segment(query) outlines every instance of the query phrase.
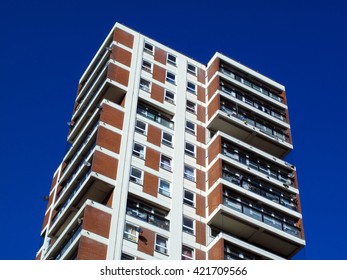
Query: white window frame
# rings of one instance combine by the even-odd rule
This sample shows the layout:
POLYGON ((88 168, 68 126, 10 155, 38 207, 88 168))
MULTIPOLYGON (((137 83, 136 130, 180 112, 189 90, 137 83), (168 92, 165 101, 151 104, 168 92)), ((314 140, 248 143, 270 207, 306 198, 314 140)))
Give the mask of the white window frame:
POLYGON ((141 66, 143 70, 147 72, 152 73, 152 63, 146 60, 143 60, 142 62, 142 66, 141 66), (147 64, 149 65, 144 65, 147 64))
POLYGON ((195 220, 189 217, 185 216, 183 216, 182 223, 182 231, 189 234, 195 235, 195 220), (185 224, 185 221, 193 224, 191 225, 193 226, 189 226, 185 224))
POLYGON ((182 247, 182 258, 180 259, 185 260, 194 260, 195 258, 195 249, 184 245, 182 247), (191 251, 192 253, 192 257, 185 255, 184 256, 184 251, 186 247, 186 251, 191 251), (186 259, 183 259, 184 258, 186 259))
POLYGON ((138 119, 136 119, 135 128, 136 131, 144 135, 147 135, 147 123, 142 121, 138 119), (145 125, 145 129, 142 128, 138 126, 138 123, 144 124, 145 125))
POLYGON ((137 243, 138 241, 139 233, 137 229, 138 227, 130 223, 126 223, 125 226, 123 236, 123 238, 132 242, 137 243), (130 230, 126 227, 128 227, 132 230, 131 231, 127 231, 130 230))
POLYGON ((176 85, 176 75, 173 73, 169 71, 166 71, 166 81, 172 84, 176 85), (167 75, 173 75, 173 78, 172 78, 167 75))
POLYGON ((133 148, 133 152, 132 154, 141 159, 145 159, 145 150, 146 150, 144 145, 140 144, 136 142, 134 142, 133 148), (135 149, 135 145, 136 146, 142 147, 142 152, 140 149, 139 151, 135 149))
POLYGON ((195 158, 196 156, 196 146, 194 144, 187 142, 185 142, 185 154, 186 154, 195 158), (187 147, 187 145, 190 145, 193 149, 194 150, 189 150, 187 147))
POLYGON ((194 65, 188 62, 187 65, 187 72, 195 76, 197 75, 197 67, 194 65), (188 67, 194 67, 194 70, 193 70, 188 67))
POLYGON ((144 45, 144 51, 148 53, 153 55, 154 53, 154 46, 151 44, 147 42, 145 42, 144 45))
POLYGON ((154 250, 159 253, 163 254, 168 255, 168 238, 165 237, 158 234, 156 234, 155 242, 154 246, 154 250), (166 242, 165 246, 162 245, 157 243, 158 239, 159 238, 160 238, 166 242))
POLYGON ((188 120, 186 120, 186 124, 185 128, 186 132, 188 132, 194 135, 196 134, 196 124, 188 120), (191 124, 195 127, 193 128, 188 127, 188 124, 191 124))
POLYGON ((187 81, 187 83, 186 90, 191 93, 194 94, 196 94, 197 89, 197 85, 194 83, 190 81, 187 81))
POLYGON ((193 114, 197 114, 196 113, 197 104, 189 100, 187 100, 186 104, 186 108, 187 112, 189 112, 193 114), (193 106, 191 106, 187 105, 189 104, 193 106))
POLYGON ((159 193, 165 196, 170 197, 171 197, 171 183, 168 181, 161 178, 159 179, 158 192, 159 193), (162 182, 168 185, 168 189, 162 187, 162 182))
POLYGON ((172 158, 163 154, 161 154, 160 161, 160 167, 163 169, 171 172, 172 170, 172 158), (165 163, 161 160, 163 160, 163 157, 167 159, 168 159, 170 164, 169 165, 165 163))
POLYGON ((130 176, 130 181, 140 185, 144 184, 143 183, 143 174, 144 172, 140 169, 136 167, 132 166, 131 165, 130 176), (137 176, 133 175, 133 170, 135 170, 140 171, 141 175, 140 177, 135 177, 137 176))
POLYGON ((146 91, 146 92, 150 92, 151 90, 151 82, 143 78, 140 78, 140 82, 139 87, 140 89, 146 91), (148 82, 148 85, 144 85, 143 82, 147 84, 148 82))
POLYGON ((161 142, 162 144, 170 147, 173 147, 173 142, 172 144, 173 136, 173 135, 165 131, 162 131, 162 135, 161 142), (171 137, 171 142, 170 142, 166 139, 164 138, 164 134, 172 136, 171 137))
POLYGON ((196 169, 188 165, 185 165, 184 168, 184 178, 190 181, 195 182, 196 178, 196 173, 195 175, 196 169), (186 170, 187 168, 192 169, 193 173, 193 175, 187 173, 186 170))
POLYGON ((165 90, 164 98, 165 100, 166 101, 172 104, 175 104, 175 93, 166 89, 165 90), (167 96, 167 93, 169 93, 173 95, 173 96, 172 98, 167 96))
POLYGON ((176 66, 177 64, 177 56, 174 55, 170 53, 167 53, 167 63, 171 64, 176 66), (174 59, 169 58, 171 57, 174 59))
POLYGON ((193 207, 195 207, 195 202, 196 194, 194 192, 184 189, 183 198, 183 204, 193 207), (186 198, 186 194, 188 194, 188 193, 193 195, 193 198, 191 199, 187 197, 186 198))

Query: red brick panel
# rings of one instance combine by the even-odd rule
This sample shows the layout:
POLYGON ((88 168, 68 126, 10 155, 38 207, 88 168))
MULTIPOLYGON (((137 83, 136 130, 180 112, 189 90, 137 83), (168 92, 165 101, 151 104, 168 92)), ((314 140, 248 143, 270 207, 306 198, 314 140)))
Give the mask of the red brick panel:
POLYGON ((205 217, 206 213, 205 198, 204 196, 197 194, 196 195, 196 214, 202 217, 205 217))
POLYGON ((199 221, 195 221, 196 239, 196 243, 198 243, 202 245, 206 245, 206 224, 199 221))
POLYGON ((197 99, 200 101, 205 103, 206 102, 205 99, 206 98, 205 93, 205 88, 201 86, 198 85, 197 88, 197 99))
POLYGON ((167 53, 163 50, 157 47, 155 47, 155 49, 154 60, 165 65, 166 63, 167 53))
POLYGON ((126 70, 118 66, 111 63, 108 67, 107 78, 108 78, 125 86, 128 86, 129 76, 129 71, 126 70))
POLYGON ((216 161, 213 166, 211 166, 208 172, 208 183, 209 189, 220 177, 221 179, 222 173, 222 163, 220 159, 216 161))
POLYGON ((200 121, 204 123, 206 122, 206 110, 204 106, 197 104, 197 117, 198 121, 200 121))
POLYGON ((160 146, 161 144, 161 129, 160 129, 157 127, 153 126, 149 124, 148 126, 147 137, 147 141, 157 146, 160 146))
POLYGON ((138 249, 139 251, 152 256, 154 255, 155 234, 155 233, 147 229, 142 227, 143 232, 142 233, 139 237, 138 245, 138 249))
POLYGON ((219 135, 210 145, 208 149, 208 164, 210 164, 221 152, 221 138, 219 135))
POLYGON ((91 239, 85 236, 81 236, 79 244, 77 259, 78 260, 104 260, 106 259, 107 247, 106 245, 91 239))
POLYGON ((215 73, 219 70, 220 60, 219 58, 216 58, 210 65, 208 69, 207 68, 207 72, 208 80, 210 80, 215 73))
POLYGON ((207 89, 208 99, 209 100, 220 87, 220 77, 218 76, 217 75, 209 85, 207 89))
POLYGON ((204 70, 200 68, 198 68, 197 79, 198 77, 198 82, 205 84, 205 77, 206 73, 205 70, 204 70))
POLYGON ((154 79, 162 83, 165 83, 166 75, 166 70, 163 68, 157 65, 153 65, 153 79, 154 79))
POLYGON ((131 62, 132 54, 126 50, 117 46, 113 46, 112 52, 110 58, 117 61, 120 63, 129 67, 131 66, 131 62))
POLYGON ((208 259, 211 260, 224 260, 224 241, 225 240, 221 239, 209 250, 208 255, 208 259))
POLYGON ((104 122, 110 125, 119 129, 121 129, 123 128, 123 124, 124 114, 123 112, 110 106, 106 104, 103 104, 103 108, 100 115, 100 121, 104 122))
POLYGON ((206 131, 204 127, 200 125, 196 125, 197 129, 197 141, 201 143, 205 144, 206 140, 205 133, 206 131))
POLYGON ((196 163, 204 167, 205 167, 205 149, 204 149, 201 147, 197 146, 196 149, 196 163))
POLYGON ((152 84, 151 94, 151 98, 161 103, 165 102, 164 101, 164 88, 163 88, 160 86, 156 84, 152 84))
POLYGON ((204 171, 197 169, 196 172, 196 187, 201 190, 205 191, 205 188, 206 176, 204 171))
POLYGON ((114 38, 113 36, 114 41, 116 41, 130 48, 134 48, 133 47, 134 36, 131 34, 121 29, 117 28, 116 27, 114 34, 114 38))
POLYGON ((111 215, 107 213, 88 205, 85 209, 83 220, 83 229, 89 231, 106 238, 109 238, 110 225, 111 221, 111 215))
POLYGON ((105 154, 98 151, 95 151, 92 164, 92 170, 103 175, 113 179, 116 179, 117 176, 118 160, 105 154))
POLYGON ((119 154, 121 141, 121 135, 120 135, 101 126, 98 128, 97 135, 96 144, 107 149, 116 153, 119 154))
POLYGON ((44 218, 43 224, 41 230, 41 231, 45 228, 48 223, 48 220, 51 210, 47 212, 44 218))
POLYGON ((159 170, 160 154, 160 153, 155 150, 148 147, 146 149, 146 158, 145 165, 148 167, 158 171, 159 170))
POLYGON ((223 194, 222 185, 220 184, 209 194, 208 199, 208 206, 209 212, 208 210, 209 216, 223 201, 223 194))
POLYGON ((195 252, 195 260, 206 260, 206 252, 202 251, 203 250, 196 249, 195 252))
POLYGON ((218 95, 216 95, 213 100, 212 100, 208 106, 207 110, 208 112, 208 120, 212 119, 211 118, 215 113, 217 111, 220 109, 220 96, 218 95))
POLYGON ((158 191, 158 177, 147 172, 144 173, 143 191, 144 192, 151 195, 155 197, 157 197, 158 191))

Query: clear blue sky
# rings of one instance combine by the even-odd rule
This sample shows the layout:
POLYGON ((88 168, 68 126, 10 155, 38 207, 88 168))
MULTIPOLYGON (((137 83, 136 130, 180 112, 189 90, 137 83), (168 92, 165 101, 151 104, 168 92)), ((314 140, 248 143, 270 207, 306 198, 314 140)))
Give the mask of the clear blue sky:
POLYGON ((346 116, 347 92, 346 88, 347 60, 347 1, 339 1, 275 1, 216 0, 210 1, 123 1, 75 1, 27 1, 2 1, 0 5, 0 26, 1 46, 0 57, 1 123, 0 214, 0 259, 34 259, 40 244, 40 232, 46 206, 43 196, 48 194, 53 173, 63 157, 66 148, 67 124, 70 119, 79 78, 116 20, 203 63, 207 63, 214 53, 218 51, 270 77, 286 86, 295 150, 286 159, 297 166, 299 185, 301 193, 307 246, 297 255, 297 259, 347 259, 346 231, 347 227, 347 184, 342 175, 346 173, 346 116))

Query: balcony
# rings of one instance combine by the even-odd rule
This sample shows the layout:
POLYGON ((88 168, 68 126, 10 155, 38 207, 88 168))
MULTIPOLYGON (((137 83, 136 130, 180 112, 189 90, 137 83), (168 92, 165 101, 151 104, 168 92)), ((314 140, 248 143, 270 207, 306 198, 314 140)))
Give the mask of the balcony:
POLYGON ((64 255, 68 249, 71 249, 72 244, 77 245, 75 241, 79 238, 82 230, 82 224, 80 224, 76 229, 71 232, 73 232, 72 235, 65 243, 62 247, 62 249, 60 250, 55 258, 55 260, 60 260, 64 255))
POLYGON ((146 105, 142 104, 138 104, 137 111, 138 114, 147 118, 159 124, 171 129, 174 129, 174 124, 169 117, 163 114, 157 110, 146 105))
POLYGON ((207 128, 213 131, 221 131, 246 143, 251 145, 272 155, 279 158, 283 158, 292 149, 292 145, 290 141, 290 132, 286 128, 282 128, 257 116, 252 112, 246 110, 233 103, 225 101, 222 97, 217 96, 214 98, 220 98, 218 107, 216 111, 210 113, 207 128))
POLYGON ((208 219, 208 224, 220 229, 225 232, 261 248, 268 250, 285 258, 289 258, 301 249, 306 244, 302 238, 301 229, 296 226, 297 220, 278 212, 273 211, 271 208, 266 208, 262 205, 258 203, 236 194, 224 188, 222 197, 220 199, 221 203, 210 215, 208 219))

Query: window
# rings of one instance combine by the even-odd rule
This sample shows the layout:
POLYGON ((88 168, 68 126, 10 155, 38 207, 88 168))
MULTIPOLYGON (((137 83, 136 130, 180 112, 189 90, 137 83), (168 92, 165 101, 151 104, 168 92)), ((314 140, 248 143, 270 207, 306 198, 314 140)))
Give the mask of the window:
POLYGON ((167 254, 168 250, 167 246, 168 244, 168 239, 159 235, 156 236, 155 247, 155 251, 163 254, 167 254))
POLYGON ((142 159, 146 158, 145 157, 145 148, 144 146, 137 143, 134 143, 133 150, 133 155, 134 155, 142 159))
POLYGON ((135 130, 140 133, 146 135, 147 128, 147 124, 139 120, 136 120, 136 125, 135 130))
POLYGON ((164 155, 161 155, 160 167, 166 170, 171 171, 172 169, 172 159, 164 155))
POLYGON ((182 227, 183 232, 184 232, 188 233, 193 234, 195 233, 194 224, 194 220, 190 218, 186 217, 183 217, 183 229, 182 227))
POLYGON ((126 223, 123 237, 128 240, 133 242, 137 243, 138 239, 138 234, 137 227, 133 225, 126 223))
POLYGON ((194 249, 190 248, 186 246, 182 246, 182 260, 194 260, 194 249))
POLYGON ((143 179, 143 174, 142 170, 138 169, 134 167, 131 167, 130 180, 131 181, 138 184, 142 185, 143 179))
POLYGON ((166 145, 170 147, 172 147, 172 135, 168 133, 163 131, 162 134, 162 144, 166 145))
POLYGON ((175 56, 171 54, 167 54, 167 62, 171 64, 176 65, 176 58, 177 60, 176 56, 175 56))
POLYGON ((170 182, 166 181, 167 180, 160 179, 159 181, 159 185, 158 192, 163 195, 170 197, 170 182))
POLYGON ((196 104, 188 100, 187 101, 186 106, 186 110, 191 113, 196 114, 196 104))
POLYGON ((195 157, 195 145, 194 145, 190 143, 186 142, 185 145, 185 153, 190 156, 195 157))
POLYGON ((193 64, 188 63, 187 68, 187 72, 191 74, 195 75, 197 74, 197 70, 196 66, 192 65, 193 64))
POLYGON ((187 91, 191 93, 196 94, 196 86, 195 84, 191 82, 187 82, 187 91))
POLYGON ((185 165, 184 170, 184 178, 185 178, 191 181, 195 182, 195 169, 189 166, 185 165))
POLYGON ((169 102, 170 103, 175 104, 175 94, 173 92, 166 90, 165 91, 165 101, 169 102))
POLYGON ((186 121, 186 132, 188 132, 195 135, 195 124, 189 121, 186 121))
POLYGON ((190 206, 194 207, 195 205, 195 195, 194 193, 187 190, 184 190, 184 194, 183 203, 190 206))
POLYGON ((121 260, 133 260, 136 258, 134 257, 124 253, 122 253, 121 258, 121 260))
POLYGON ((144 49, 145 52, 152 54, 154 53, 154 49, 153 45, 149 44, 150 43, 145 42, 144 49))
POLYGON ((140 80, 140 89, 144 90, 145 91, 150 92, 150 87, 151 83, 148 81, 142 78, 140 80))
POLYGON ((146 71, 151 73, 152 71, 152 64, 149 62, 145 60, 143 60, 142 65, 142 69, 146 71))
POLYGON ((176 84, 176 78, 175 74, 174 74, 170 72, 166 72, 166 81, 173 84, 176 84))

